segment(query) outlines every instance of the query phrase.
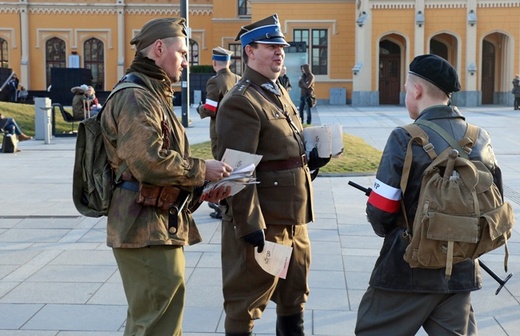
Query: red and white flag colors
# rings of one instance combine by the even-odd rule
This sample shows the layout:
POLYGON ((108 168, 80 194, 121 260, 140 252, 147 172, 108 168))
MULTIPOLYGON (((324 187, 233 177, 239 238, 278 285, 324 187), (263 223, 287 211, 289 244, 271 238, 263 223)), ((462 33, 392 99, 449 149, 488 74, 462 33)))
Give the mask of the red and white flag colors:
POLYGON ((376 179, 369 197, 368 202, 370 204, 381 210, 391 213, 396 213, 400 210, 401 191, 399 188, 395 188, 380 181, 376 179))

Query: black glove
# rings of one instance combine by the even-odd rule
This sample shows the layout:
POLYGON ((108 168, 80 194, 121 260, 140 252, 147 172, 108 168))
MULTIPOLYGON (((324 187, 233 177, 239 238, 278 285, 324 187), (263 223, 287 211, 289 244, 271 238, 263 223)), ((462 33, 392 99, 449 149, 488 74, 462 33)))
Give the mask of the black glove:
POLYGON ((319 168, 324 166, 329 162, 331 157, 325 158, 323 158, 319 157, 317 147, 314 147, 309 154, 308 166, 310 171, 313 171, 319 168))
POLYGON ((252 245, 257 248, 257 249, 260 254, 263 250, 265 243, 265 238, 264 231, 262 230, 257 230, 250 233, 243 237, 244 241, 248 244, 252 245))

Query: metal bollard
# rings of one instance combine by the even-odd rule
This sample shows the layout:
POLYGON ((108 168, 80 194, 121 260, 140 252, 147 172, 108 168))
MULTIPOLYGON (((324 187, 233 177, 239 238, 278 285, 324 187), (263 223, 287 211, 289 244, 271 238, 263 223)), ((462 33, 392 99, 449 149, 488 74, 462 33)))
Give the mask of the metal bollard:
POLYGON ((40 108, 44 113, 44 143, 46 144, 50 144, 51 142, 52 129, 51 114, 50 110, 51 112, 52 107, 45 106, 40 108))

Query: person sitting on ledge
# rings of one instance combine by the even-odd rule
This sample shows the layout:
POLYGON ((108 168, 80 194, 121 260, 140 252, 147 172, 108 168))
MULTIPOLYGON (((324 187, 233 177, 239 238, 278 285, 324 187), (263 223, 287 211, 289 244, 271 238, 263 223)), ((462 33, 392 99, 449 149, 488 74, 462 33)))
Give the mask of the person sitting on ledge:
POLYGON ((29 136, 25 134, 21 131, 21 129, 13 118, 7 118, 0 113, 0 128, 6 135, 9 134, 16 134, 18 138, 19 141, 31 140, 34 138, 31 136, 29 136))

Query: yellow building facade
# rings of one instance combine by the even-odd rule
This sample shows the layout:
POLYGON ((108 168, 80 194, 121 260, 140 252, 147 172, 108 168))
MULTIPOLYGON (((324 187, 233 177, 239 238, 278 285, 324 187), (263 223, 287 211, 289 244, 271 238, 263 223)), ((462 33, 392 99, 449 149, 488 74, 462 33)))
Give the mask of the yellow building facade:
MULTIPOLYGON (((515 0, 285 0, 189 0, 185 4, 189 11, 190 52, 189 59, 192 65, 210 65, 212 47, 221 46, 235 51, 233 70, 240 73, 243 66, 240 59, 240 42, 234 40, 240 27, 277 12, 285 38, 297 47, 287 51, 287 60, 290 64, 295 95, 300 63, 309 63, 316 78, 316 94, 321 103, 346 103, 355 106, 372 106, 404 103, 404 85, 409 64, 416 54, 434 53, 446 58, 459 72, 463 90, 453 96, 454 104, 462 106, 477 106, 485 104, 512 105, 511 82, 515 74, 520 72, 520 2, 515 0), (339 100, 332 95, 340 93, 339 100)), ((131 63, 135 51, 129 42, 146 21, 158 17, 181 16, 181 0, 98 0, 89 2, 69 0, 0 0, 0 67, 12 69, 19 76, 20 84, 31 90, 45 90, 51 82, 50 74, 53 67, 75 67, 92 69, 93 85, 99 91, 109 91, 131 63)))

